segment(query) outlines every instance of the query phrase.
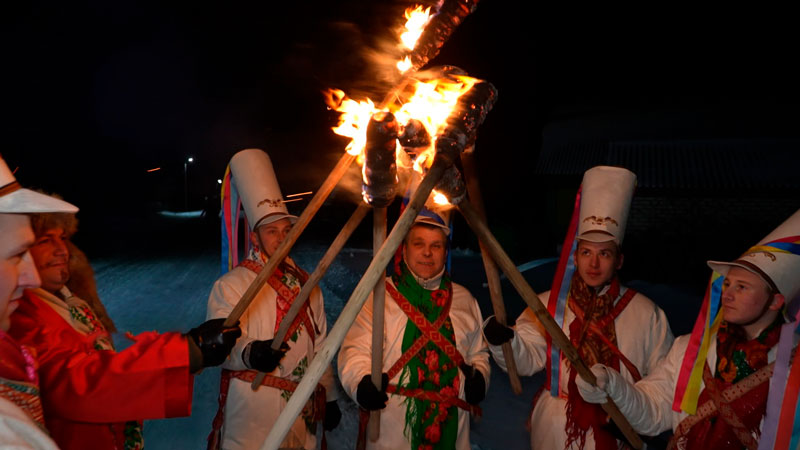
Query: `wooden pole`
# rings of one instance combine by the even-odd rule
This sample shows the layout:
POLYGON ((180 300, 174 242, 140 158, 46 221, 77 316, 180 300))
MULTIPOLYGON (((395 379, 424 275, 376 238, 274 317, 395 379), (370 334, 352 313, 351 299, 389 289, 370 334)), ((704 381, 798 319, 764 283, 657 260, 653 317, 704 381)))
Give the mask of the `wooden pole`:
MULTIPOLYGON (((385 270, 382 270, 373 290, 372 349, 371 372, 371 380, 378 390, 382 389, 384 325, 385 281, 385 270)), ((374 208, 373 242, 374 256, 378 253, 386 239, 387 227, 387 209, 383 208, 374 208)), ((368 438, 375 443, 380 437, 380 411, 371 411, 368 426, 368 438)))
POLYGON ((436 184, 453 161, 437 156, 431 168, 393 228, 380 250, 375 256, 348 300, 334 326, 330 331, 323 345, 308 368, 305 375, 276 421, 261 448, 263 450, 277 450, 283 440, 312 393, 323 373, 341 344, 378 279, 382 279, 385 268, 412 225, 414 220, 436 184))
MULTIPOLYGON (((467 200, 463 200, 458 206, 469 225, 484 244, 494 260, 501 268, 526 303, 533 311, 552 339, 554 344, 558 346, 580 376, 595 387, 597 382, 596 378, 580 357, 577 350, 543 305, 536 294, 502 248, 476 210, 467 200)), ((602 407, 620 429, 633 447, 640 450, 643 446, 643 442, 613 401, 609 399, 602 407)))
MULTIPOLYGON (((332 262, 340 252, 344 245, 370 209, 370 207, 361 202, 350 218, 342 228, 303 286, 284 317, 274 338, 271 347, 274 350, 278 350, 283 342, 287 332, 297 314, 299 313, 306 300, 318 283, 324 276, 332 262)), ((257 390, 267 373, 259 372, 251 386, 253 390, 257 390)))
POLYGON ((223 326, 232 326, 236 323, 269 278, 273 274, 279 263, 285 259, 292 247, 313 217, 322 205, 346 171, 356 156, 345 152, 311 200, 284 240, 270 257, 267 263, 242 296, 225 321, 223 326))
MULTIPOLYGON (((498 269, 483 241, 479 240, 482 259, 484 266, 492 304, 496 320, 502 325, 507 325, 507 320, 505 306, 503 301, 501 283, 498 269)), ((461 155, 461 159, 469 197, 478 215, 485 221, 486 219, 479 183, 475 168, 474 147, 461 155)), ((512 390, 518 396, 522 393, 522 386, 510 342, 506 342, 501 346, 512 390)))

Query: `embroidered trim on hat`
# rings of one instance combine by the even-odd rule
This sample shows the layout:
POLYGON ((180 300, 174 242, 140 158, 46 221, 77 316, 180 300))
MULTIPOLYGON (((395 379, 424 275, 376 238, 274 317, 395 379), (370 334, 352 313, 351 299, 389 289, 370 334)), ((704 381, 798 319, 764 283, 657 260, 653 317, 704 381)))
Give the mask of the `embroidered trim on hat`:
POLYGON ((619 228, 618 222, 614 219, 610 217, 601 218, 593 215, 588 217, 583 220, 584 223, 588 221, 593 225, 607 226, 612 223, 619 228))
POLYGON ((261 207, 265 203, 269 205, 267 206, 274 207, 278 207, 282 204, 282 199, 278 198, 280 199, 265 199, 258 202, 257 207, 261 207))

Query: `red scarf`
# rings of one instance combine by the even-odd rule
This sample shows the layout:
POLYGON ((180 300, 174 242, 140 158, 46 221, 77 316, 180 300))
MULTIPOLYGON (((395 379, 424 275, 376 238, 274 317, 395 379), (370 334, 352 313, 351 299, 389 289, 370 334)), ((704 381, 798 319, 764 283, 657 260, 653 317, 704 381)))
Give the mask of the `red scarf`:
MULTIPOLYGON (((614 304, 620 293, 619 280, 615 276, 605 293, 598 295, 595 289, 587 285, 576 272, 571 284, 567 306, 575 313, 575 318, 569 325, 570 339, 587 367, 600 363, 619 371, 621 360, 636 379, 639 377, 638 370, 618 351, 614 321, 636 292, 629 290, 621 301, 614 304)), ((585 445, 587 431, 592 428, 596 450, 618 449, 617 438, 604 427, 608 422, 608 416, 601 406, 585 402, 579 394, 575 380, 578 372, 570 369, 566 410, 567 422, 566 426, 567 440, 564 448, 570 448, 575 442, 581 450, 585 445)))
POLYGON ((782 320, 780 316, 755 339, 748 340, 745 331, 739 326, 723 322, 717 337, 717 363, 715 373, 712 379, 709 373, 704 379, 706 386, 699 396, 698 405, 711 401, 718 403, 717 413, 695 424, 687 434, 681 437, 676 444, 679 448, 694 449, 703 449, 710 448, 726 450, 740 450, 758 443, 752 436, 760 436, 760 423, 766 411, 769 383, 765 382, 752 389, 734 402, 724 403, 720 398, 719 393, 768 364, 768 352, 779 340, 782 320))

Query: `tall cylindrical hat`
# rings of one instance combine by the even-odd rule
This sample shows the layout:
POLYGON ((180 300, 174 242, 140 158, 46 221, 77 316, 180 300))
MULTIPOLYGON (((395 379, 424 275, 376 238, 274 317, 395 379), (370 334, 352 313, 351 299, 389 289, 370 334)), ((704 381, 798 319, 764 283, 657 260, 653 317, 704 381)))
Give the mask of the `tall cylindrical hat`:
POLYGON ((42 194, 21 187, 8 167, 5 161, 0 157, 0 213, 52 213, 56 212, 69 213, 76 213, 78 208, 67 202, 42 194))
POLYGON ((585 172, 581 187, 581 196, 577 234, 578 239, 594 242, 603 242, 614 241, 618 244, 622 243, 624 237, 629 210, 636 183, 636 175, 625 168, 605 166, 597 166, 585 172))
POLYGON ((292 223, 296 222, 297 217, 288 213, 270 158, 265 152, 259 149, 246 149, 235 154, 231 159, 229 164, 233 182, 239 194, 248 221, 251 225, 251 230, 255 230, 258 226, 268 224, 288 217, 292 223))
POLYGON ((714 270, 725 276, 731 267, 740 267, 756 274, 760 277, 771 287, 784 296, 787 303, 795 299, 800 291, 800 209, 791 216, 773 231, 733 262, 708 261, 708 265, 714 270))

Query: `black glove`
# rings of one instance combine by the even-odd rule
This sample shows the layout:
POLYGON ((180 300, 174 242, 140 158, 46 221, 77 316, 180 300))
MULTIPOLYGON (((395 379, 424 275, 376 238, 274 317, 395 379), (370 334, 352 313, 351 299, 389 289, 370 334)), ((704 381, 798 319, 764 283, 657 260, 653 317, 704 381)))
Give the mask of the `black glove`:
POLYGON ((468 403, 476 405, 484 399, 486 390, 485 380, 481 372, 472 366, 465 363, 462 363, 459 367, 464 374, 465 380, 464 388, 465 390, 465 398, 468 403))
POLYGON ((501 345, 509 341, 514 337, 514 333, 513 329, 499 323, 493 315, 484 327, 483 331, 487 341, 492 345, 501 345))
POLYGON ((339 424, 341 417, 341 412, 336 401, 331 401, 326 403, 325 411, 325 415, 323 420, 323 424, 324 430, 329 431, 333 430, 339 424))
POLYGON ((282 343, 279 350, 273 350, 271 347, 274 340, 270 339, 271 340, 253 341, 243 351, 243 358, 248 366, 252 369, 267 373, 274 371, 285 354, 290 349, 286 342, 282 343), (248 354, 249 352, 249 356, 244 356, 248 354))
POLYGON ((236 326, 228 327, 223 326, 224 318, 211 319, 192 329, 187 333, 201 351, 203 357, 202 366, 205 367, 217 366, 223 363, 242 333, 237 320, 236 326))
POLYGON ((382 387, 380 391, 376 388, 371 379, 371 375, 365 375, 361 380, 358 385, 356 393, 356 399, 359 405, 363 408, 371 411, 384 409, 388 400, 388 396, 385 392, 388 384, 388 374, 384 373, 382 375, 382 387))

